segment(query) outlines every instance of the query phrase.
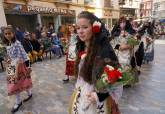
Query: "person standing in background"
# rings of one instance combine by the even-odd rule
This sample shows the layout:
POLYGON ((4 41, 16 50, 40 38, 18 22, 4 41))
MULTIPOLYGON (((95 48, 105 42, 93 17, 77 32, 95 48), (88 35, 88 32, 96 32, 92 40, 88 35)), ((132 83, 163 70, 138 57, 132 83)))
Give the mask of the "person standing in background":
POLYGON ((74 74, 74 68, 76 56, 76 48, 77 38, 76 29, 74 25, 69 25, 68 29, 69 27, 69 34, 70 34, 68 38, 69 42, 68 43, 68 49, 66 59, 66 67, 65 72, 66 78, 63 79, 63 82, 68 82, 69 80, 69 76, 73 76, 74 74))

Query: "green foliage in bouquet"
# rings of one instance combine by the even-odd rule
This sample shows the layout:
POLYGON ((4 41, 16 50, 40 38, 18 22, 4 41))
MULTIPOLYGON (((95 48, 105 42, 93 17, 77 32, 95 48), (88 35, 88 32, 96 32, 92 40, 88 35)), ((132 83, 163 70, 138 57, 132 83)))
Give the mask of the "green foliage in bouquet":
POLYGON ((98 90, 102 89, 102 90, 106 88, 108 86, 108 82, 105 80, 106 74, 103 74, 101 78, 102 79, 97 80, 96 85, 96 89, 98 90))
POLYGON ((134 81, 134 69, 128 68, 130 69, 126 69, 128 70, 122 72, 122 77, 117 80, 116 82, 111 84, 109 83, 108 82, 105 77, 106 77, 106 74, 102 74, 101 79, 97 80, 96 85, 96 89, 100 91, 106 89, 106 88, 109 89, 114 89, 112 88, 119 85, 123 85, 123 86, 132 84, 134 81))
POLYGON ((127 71, 122 72, 122 78, 118 80, 118 83, 122 84, 123 86, 128 85, 132 82, 134 78, 133 77, 133 70, 130 68, 126 70, 127 71))
POLYGON ((0 39, 0 58, 3 58, 6 54, 6 50, 4 46, 2 45, 2 41, 0 39))
POLYGON ((96 89, 100 91, 105 89, 108 88, 109 88, 115 84, 119 79, 120 78, 122 78, 122 75, 119 69, 117 69, 109 65, 106 65, 106 67, 104 67, 104 73, 102 74, 100 79, 98 81, 97 79, 96 86, 95 85, 96 89))
POLYGON ((129 37, 127 43, 129 44, 127 45, 134 46, 135 46, 139 44, 139 41, 133 37, 129 37))

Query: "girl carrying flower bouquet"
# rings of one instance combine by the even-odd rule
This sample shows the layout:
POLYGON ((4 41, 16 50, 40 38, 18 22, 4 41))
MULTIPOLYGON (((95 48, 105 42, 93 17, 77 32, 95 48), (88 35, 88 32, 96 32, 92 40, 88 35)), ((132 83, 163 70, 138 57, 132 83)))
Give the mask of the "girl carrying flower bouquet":
POLYGON ((118 84, 112 87, 108 86, 111 85, 115 84, 119 78, 121 73, 118 72, 114 75, 112 75, 112 83, 105 84, 105 86, 98 83, 102 80, 102 76, 106 73, 103 72, 107 65, 111 66, 114 68, 118 68, 118 60, 112 47, 109 43, 108 38, 109 33, 106 29, 104 25, 101 21, 101 20, 91 13, 86 11, 82 11, 78 16, 77 27, 77 31, 79 39, 80 39, 77 44, 77 54, 76 67, 75 72, 76 70, 77 81, 74 92, 73 93, 71 98, 69 110, 69 114, 120 114, 120 112, 118 108, 118 101, 121 96, 123 87, 122 88, 122 84, 118 84))
POLYGON ((133 78, 135 78, 136 68, 132 68, 131 62, 134 58, 134 52, 136 51, 133 51, 135 46, 137 46, 139 44, 138 39, 137 41, 134 37, 134 35, 136 32, 132 27, 129 20, 125 20, 127 19, 125 17, 121 17, 118 22, 114 27, 111 32, 112 37, 114 37, 114 38, 111 42, 112 45, 114 45, 114 48, 116 53, 118 57, 119 62, 122 68, 122 72, 124 72, 125 77, 127 74, 127 78, 130 78, 130 80, 128 84, 129 85, 134 83, 133 78))

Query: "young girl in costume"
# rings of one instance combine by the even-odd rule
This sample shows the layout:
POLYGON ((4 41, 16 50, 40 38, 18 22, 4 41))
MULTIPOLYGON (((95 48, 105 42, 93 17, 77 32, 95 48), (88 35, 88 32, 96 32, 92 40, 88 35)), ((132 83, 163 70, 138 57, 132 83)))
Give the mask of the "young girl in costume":
POLYGON ((120 85, 110 89, 97 90, 96 88, 96 84, 97 80, 99 80, 103 72, 104 67, 108 64, 115 66, 119 63, 113 49, 108 40, 109 33, 105 27, 101 20, 91 13, 86 11, 82 11, 78 16, 77 25, 77 30, 78 36, 80 40, 77 44, 77 51, 76 70, 77 82, 75 88, 75 90, 72 95, 69 110, 69 114, 119 114, 118 106, 117 104, 122 92, 122 85, 120 85))
POLYGON ((7 63, 6 67, 7 81, 8 95, 15 95, 16 97, 15 105, 14 106, 11 111, 13 113, 17 111, 19 111, 18 110, 22 104, 21 98, 20 97, 20 93, 25 90, 27 91, 27 98, 26 98, 23 100, 24 102, 30 100, 28 99, 32 98, 31 88, 32 86, 32 82, 30 74, 31 70, 29 67, 29 60, 27 54, 24 49, 20 42, 16 40, 15 34, 14 33, 14 29, 13 31, 12 27, 5 27, 3 32, 4 36, 4 44, 6 44, 7 54, 6 58, 5 59, 6 63, 7 63))
POLYGON ((63 80, 64 82, 68 82, 69 80, 69 76, 73 76, 74 74, 74 67, 76 56, 76 49, 75 51, 76 47, 77 39, 76 29, 74 25, 69 25, 69 33, 70 31, 69 39, 68 50, 66 60, 66 66, 65 75, 68 76, 64 79, 63 80))

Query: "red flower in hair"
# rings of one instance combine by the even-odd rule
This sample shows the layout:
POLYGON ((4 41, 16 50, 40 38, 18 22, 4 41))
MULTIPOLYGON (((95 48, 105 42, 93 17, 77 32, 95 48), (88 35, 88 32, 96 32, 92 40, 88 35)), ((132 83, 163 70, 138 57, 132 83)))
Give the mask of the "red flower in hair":
POLYGON ((92 30, 92 32, 95 33, 99 33, 100 32, 101 24, 100 22, 96 21, 93 23, 92 30))

